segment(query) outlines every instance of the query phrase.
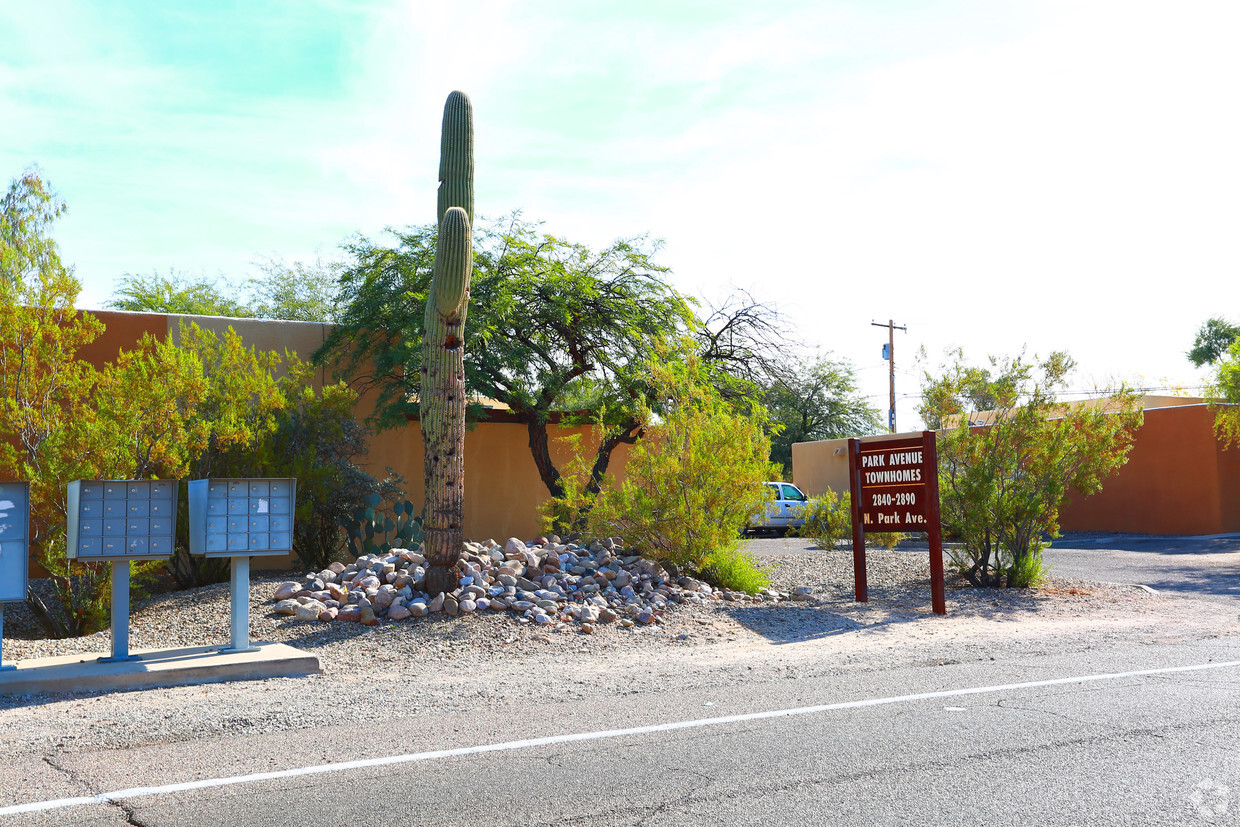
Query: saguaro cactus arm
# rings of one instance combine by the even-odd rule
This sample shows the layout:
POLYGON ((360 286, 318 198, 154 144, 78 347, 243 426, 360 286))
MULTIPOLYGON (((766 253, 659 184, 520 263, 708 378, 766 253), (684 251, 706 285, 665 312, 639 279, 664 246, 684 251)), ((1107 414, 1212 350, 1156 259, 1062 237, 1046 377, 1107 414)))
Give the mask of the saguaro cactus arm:
POLYGON ((448 209, 452 207, 461 207, 466 213, 471 224, 474 220, 473 143, 472 105, 467 95, 459 91, 452 91, 446 101, 442 120, 437 223, 441 225, 448 209))
MULTIPOLYGON (((464 208, 454 206, 448 209, 441 221, 431 290, 434 310, 447 322, 457 321, 466 303, 472 266, 472 253, 470 220, 464 208)), ((428 311, 433 304, 428 301, 428 311)))

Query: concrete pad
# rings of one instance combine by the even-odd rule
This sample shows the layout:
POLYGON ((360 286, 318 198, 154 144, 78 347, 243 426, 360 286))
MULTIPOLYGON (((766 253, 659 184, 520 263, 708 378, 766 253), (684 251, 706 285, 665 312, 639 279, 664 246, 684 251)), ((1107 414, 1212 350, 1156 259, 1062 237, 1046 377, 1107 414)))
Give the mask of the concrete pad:
POLYGON ((90 655, 79 654, 17 661, 15 670, 0 671, 0 694, 10 695, 46 692, 111 691, 309 675, 321 672, 317 656, 280 643, 255 643, 249 651, 221 652, 219 646, 194 647, 162 650, 149 649, 129 650, 137 659, 120 662, 100 663, 97 658, 110 654, 90 655))

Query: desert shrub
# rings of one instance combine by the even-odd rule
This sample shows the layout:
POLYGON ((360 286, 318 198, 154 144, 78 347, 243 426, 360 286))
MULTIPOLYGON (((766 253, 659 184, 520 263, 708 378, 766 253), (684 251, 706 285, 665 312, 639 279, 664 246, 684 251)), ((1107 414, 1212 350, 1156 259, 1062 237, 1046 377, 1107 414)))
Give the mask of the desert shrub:
POLYGON ((719 569, 738 569, 733 557, 740 543, 740 532, 763 490, 762 482, 775 477, 775 467, 770 463, 765 410, 759 407, 742 408, 724 399, 711 384, 700 364, 691 357, 648 363, 646 370, 659 410, 642 409, 643 438, 630 450, 624 481, 618 484, 608 475, 597 495, 589 494, 590 468, 588 452, 575 445, 576 460, 568 465, 561 481, 564 494, 542 504, 543 527, 555 527, 570 519, 585 537, 622 536, 627 548, 682 570, 701 571, 711 555, 724 554, 715 562, 719 569))
POLYGON ((1045 572, 1042 555, 1046 537, 1058 536, 1059 508, 1071 493, 1092 494, 1125 463, 1143 415, 1138 398, 1125 388, 1090 404, 1064 405, 1056 400, 1075 364, 1066 353, 1058 352, 1039 364, 1019 356, 1007 360, 991 359, 990 369, 966 365, 958 351, 940 378, 927 374, 920 413, 928 425, 947 428, 939 440, 939 483, 944 534, 964 542, 952 555, 953 563, 974 586, 1026 587, 1039 582, 1045 572), (970 426, 980 420, 986 425, 970 426))
POLYGON ((804 521, 798 532, 799 536, 814 540, 821 549, 832 550, 837 542, 850 536, 852 528, 851 521, 851 503, 850 494, 846 493, 840 495, 829 488, 820 496, 812 498, 805 506, 801 506, 798 514, 804 521))
POLYGON ((871 533, 867 532, 866 537, 867 544, 872 543, 876 543, 884 549, 888 551, 894 550, 899 543, 906 539, 906 535, 899 532, 877 532, 871 533))
POLYGON ((730 590, 754 594, 770 586, 769 567, 763 567, 748 553, 741 547, 721 549, 706 556, 697 573, 704 580, 714 586, 730 590))

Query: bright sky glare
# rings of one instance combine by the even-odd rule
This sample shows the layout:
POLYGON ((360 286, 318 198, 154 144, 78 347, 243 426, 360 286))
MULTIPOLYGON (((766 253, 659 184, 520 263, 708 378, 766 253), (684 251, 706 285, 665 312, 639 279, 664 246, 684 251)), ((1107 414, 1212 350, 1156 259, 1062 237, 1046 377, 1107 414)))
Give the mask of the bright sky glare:
POLYGON ((1204 318, 1240 308, 1240 107, 1235 106, 1240 8, 1234 2, 1117 0, 660 0, 485 0, 455 4, 389 0, 43 1, 0 4, 0 176, 5 184, 34 162, 70 206, 55 235, 84 285, 81 307, 102 307, 122 274, 174 270, 242 279, 260 258, 333 258, 345 237, 433 219, 441 104, 451 89, 466 90, 475 105, 478 210, 489 217, 520 209, 558 235, 596 245, 644 232, 667 241, 662 257, 685 293, 717 301, 739 286, 787 312, 806 344, 851 360, 876 408, 887 408, 886 331, 870 324, 895 320, 899 426, 911 430, 922 368, 913 359, 923 345, 935 366, 950 345, 973 356, 1068 349, 1080 364, 1074 388, 1130 384, 1195 389, 1204 377, 1183 357, 1204 318))

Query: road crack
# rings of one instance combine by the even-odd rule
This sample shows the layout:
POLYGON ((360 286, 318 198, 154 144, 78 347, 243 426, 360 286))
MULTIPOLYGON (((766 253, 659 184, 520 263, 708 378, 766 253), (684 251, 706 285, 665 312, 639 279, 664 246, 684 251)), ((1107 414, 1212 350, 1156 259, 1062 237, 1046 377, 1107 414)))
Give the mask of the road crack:
POLYGON ((109 805, 117 808, 124 814, 127 824, 137 827, 150 827, 147 823, 139 819, 136 808, 121 801, 112 799, 94 791, 90 782, 78 772, 56 760, 55 756, 45 755, 41 758, 46 765, 65 776, 78 786, 80 791, 83 795, 96 797, 99 803, 109 805))

